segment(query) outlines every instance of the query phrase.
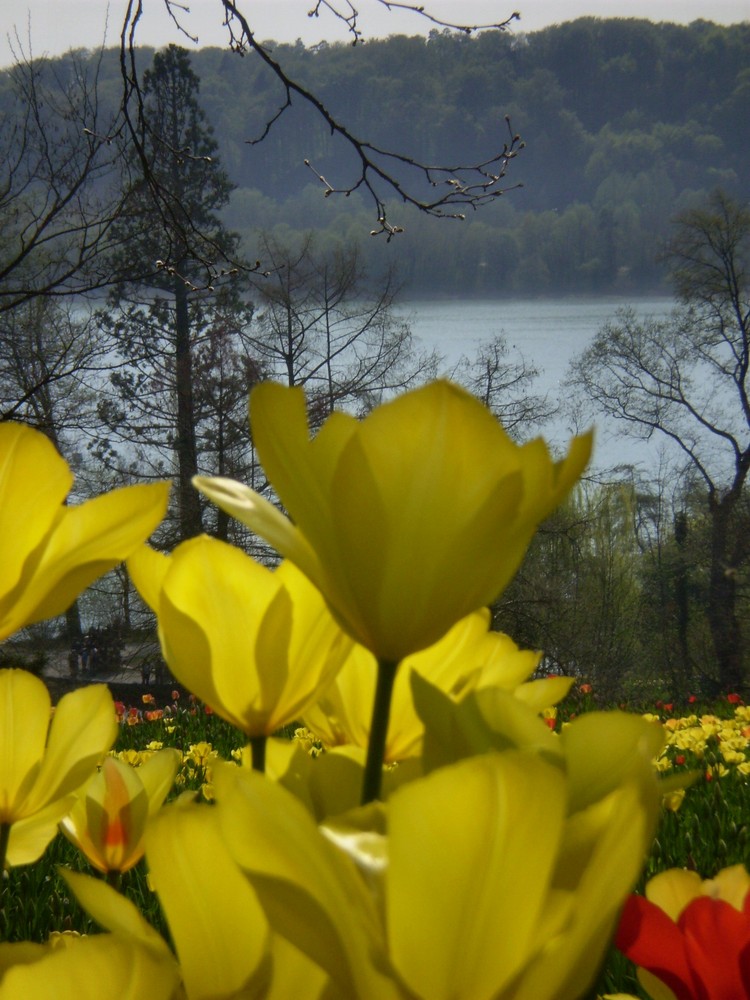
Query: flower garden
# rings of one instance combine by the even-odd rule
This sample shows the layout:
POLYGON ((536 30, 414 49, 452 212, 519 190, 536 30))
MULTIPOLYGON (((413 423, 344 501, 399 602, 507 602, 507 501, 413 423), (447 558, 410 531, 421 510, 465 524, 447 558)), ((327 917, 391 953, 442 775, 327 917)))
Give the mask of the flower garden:
POLYGON ((336 413, 311 440, 302 392, 264 384, 251 395, 251 423, 264 468, 291 519, 240 483, 199 478, 195 486, 273 545, 284 560, 271 570, 217 539, 192 538, 167 555, 145 545, 167 508, 166 486, 129 487, 74 507, 64 504, 73 478, 44 436, 14 424, 0 425, 0 528, 6 555, 0 586, 0 637, 61 613, 84 587, 123 559, 140 594, 156 615, 162 652, 180 687, 164 702, 147 692, 121 704, 101 684, 80 688, 52 704, 42 681, 20 670, 0 670, 0 848, 5 870, 0 918, 0 1000, 18 997, 322 1000, 536 1000, 628 995, 664 1000, 735 1000, 750 995, 750 877, 745 870, 750 810, 750 708, 733 692, 713 702, 604 708, 588 685, 561 677, 534 678, 539 655, 490 630, 486 607, 511 579, 537 526, 566 494, 586 465, 590 441, 577 438, 559 463, 540 441, 517 447, 479 402, 441 381, 382 405, 363 421, 336 413))

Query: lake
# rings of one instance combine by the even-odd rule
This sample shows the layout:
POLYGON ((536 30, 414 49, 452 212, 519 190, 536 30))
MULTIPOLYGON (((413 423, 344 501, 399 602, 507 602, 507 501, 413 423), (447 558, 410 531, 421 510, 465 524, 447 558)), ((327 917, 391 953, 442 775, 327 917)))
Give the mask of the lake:
MULTIPOLYGON (((670 297, 608 298, 453 300, 415 300, 401 303, 393 312, 408 321, 415 336, 426 348, 435 348, 444 359, 443 371, 449 372, 462 356, 473 357, 482 342, 501 334, 511 348, 511 358, 520 356, 539 371, 534 390, 559 402, 569 363, 587 347, 603 324, 614 318, 618 309, 631 306, 639 316, 666 317, 675 305, 670 297)), ((599 419, 594 459, 595 466, 601 468, 619 463, 645 464, 650 465, 658 460, 659 449, 656 443, 635 442, 618 432, 616 423, 599 419)), ((541 430, 554 444, 561 444, 570 434, 569 420, 562 416, 541 430)))

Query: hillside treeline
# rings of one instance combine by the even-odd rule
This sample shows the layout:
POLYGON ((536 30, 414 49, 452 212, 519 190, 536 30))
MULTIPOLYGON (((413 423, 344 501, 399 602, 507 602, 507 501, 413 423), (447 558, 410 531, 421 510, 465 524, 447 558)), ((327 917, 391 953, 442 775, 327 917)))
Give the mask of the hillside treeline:
MULTIPOLYGON (((351 152, 332 139, 324 122, 296 100, 260 143, 255 143, 286 97, 261 59, 212 48, 191 52, 192 67, 201 81, 201 103, 217 139, 221 162, 236 187, 224 216, 225 225, 241 234, 247 251, 254 255, 257 231, 274 231, 281 239, 314 228, 324 241, 358 238, 370 265, 395 264, 406 288, 415 293, 440 290, 444 294, 552 294, 654 290, 663 279, 656 259, 672 218, 719 186, 733 194, 748 189, 750 176, 747 112, 750 105, 750 22, 725 28, 702 20, 686 26, 640 20, 584 18, 528 34, 491 32, 470 37, 435 31, 427 38, 397 36, 360 45, 277 45, 273 53, 293 78, 310 87, 351 133, 376 145, 433 163, 471 163, 502 147, 508 134, 505 116, 527 144, 508 171, 507 186, 523 185, 464 221, 433 222, 400 205, 389 206, 390 217, 407 231, 385 247, 383 238, 368 240, 373 223, 372 205, 358 192, 347 198, 325 197, 317 173, 337 188, 351 182, 351 152)), ((99 71, 100 100, 115 102, 121 92, 116 51, 109 51, 99 71)), ((64 81, 68 60, 50 60, 49 72, 64 81)), ((143 49, 144 66, 154 53, 143 49)))

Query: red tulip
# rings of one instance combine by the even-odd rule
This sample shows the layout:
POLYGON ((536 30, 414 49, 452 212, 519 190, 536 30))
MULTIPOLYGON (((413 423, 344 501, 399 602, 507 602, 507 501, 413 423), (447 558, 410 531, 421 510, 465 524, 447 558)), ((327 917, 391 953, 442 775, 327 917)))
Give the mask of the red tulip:
POLYGON ((714 880, 702 881, 696 873, 675 869, 657 875, 646 886, 646 897, 632 895, 625 905, 616 939, 616 946, 638 966, 639 979, 648 991, 650 983, 654 993, 665 997, 664 987, 671 991, 676 1000, 740 1000, 750 997, 750 878, 742 865, 722 870, 714 880))

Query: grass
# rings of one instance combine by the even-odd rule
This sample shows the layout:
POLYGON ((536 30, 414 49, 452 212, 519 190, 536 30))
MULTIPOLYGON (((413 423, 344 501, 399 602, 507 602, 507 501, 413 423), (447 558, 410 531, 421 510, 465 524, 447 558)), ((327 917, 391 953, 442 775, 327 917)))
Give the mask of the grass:
MULTIPOLYGON (((724 700, 710 705, 690 706, 684 715, 662 706, 657 714, 669 726, 669 741, 658 767, 664 772, 683 771, 695 776, 678 809, 666 808, 640 883, 668 867, 688 867, 709 878, 725 866, 750 861, 750 776, 743 764, 750 754, 750 712, 724 700)), ((196 702, 184 696, 161 709, 147 703, 123 711, 116 752, 134 762, 164 746, 176 747, 184 754, 174 793, 193 788, 200 795, 205 788, 213 755, 232 760, 244 742, 240 733, 196 702)), ((57 870, 62 866, 78 871, 90 871, 86 862, 66 839, 59 835, 37 864, 11 870, 3 882, 0 912, 0 940, 46 940, 51 932, 65 930, 90 933, 96 928, 76 902, 57 870)), ((153 925, 169 936, 156 899, 149 887, 143 862, 122 877, 121 891, 135 903, 153 925)), ((601 994, 622 992, 641 996, 632 965, 613 949, 607 959, 592 999, 601 994)), ((590 696, 570 698, 558 716, 558 728, 570 717, 595 707, 590 696)))

